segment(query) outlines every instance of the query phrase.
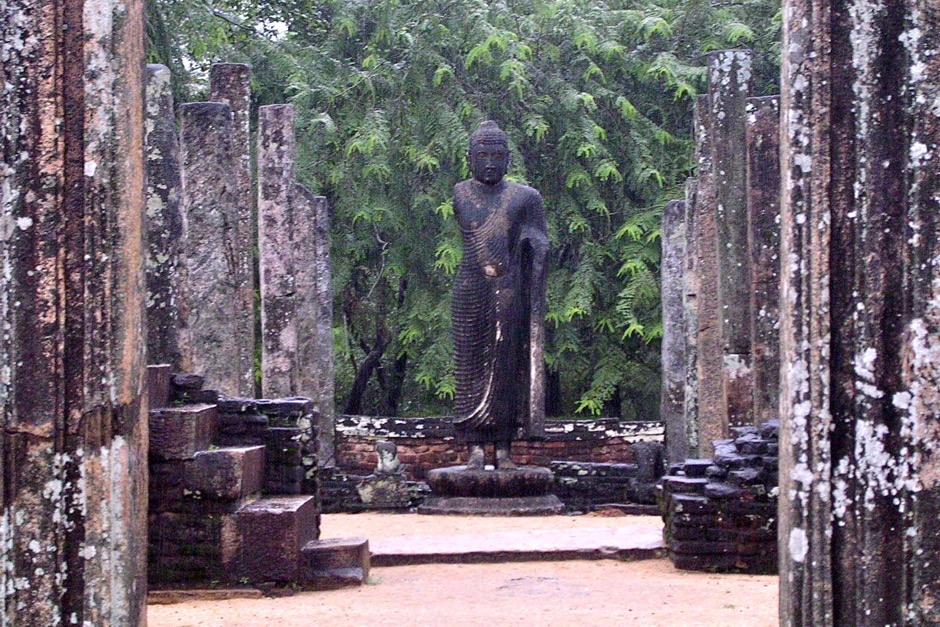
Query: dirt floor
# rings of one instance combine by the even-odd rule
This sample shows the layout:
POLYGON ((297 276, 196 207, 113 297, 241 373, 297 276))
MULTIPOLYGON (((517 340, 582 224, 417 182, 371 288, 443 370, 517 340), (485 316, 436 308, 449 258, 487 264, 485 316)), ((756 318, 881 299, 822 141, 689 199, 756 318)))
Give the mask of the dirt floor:
MULTIPOLYGON (((777 624, 777 577, 766 576, 720 575, 684 572, 674 569, 666 559, 629 562, 613 560, 509 563, 505 564, 444 564, 373 568, 367 586, 326 592, 302 592, 289 597, 195 602, 149 606, 147 623, 152 627, 175 626, 246 626, 371 625, 376 624, 454 626, 471 625, 637 625, 770 627, 777 624)), ((482 518, 379 514, 325 515, 323 522, 323 538, 361 536, 372 538, 417 535, 456 535, 495 531, 587 529, 593 527, 643 528, 658 522, 648 517, 561 516, 533 518, 482 518)))

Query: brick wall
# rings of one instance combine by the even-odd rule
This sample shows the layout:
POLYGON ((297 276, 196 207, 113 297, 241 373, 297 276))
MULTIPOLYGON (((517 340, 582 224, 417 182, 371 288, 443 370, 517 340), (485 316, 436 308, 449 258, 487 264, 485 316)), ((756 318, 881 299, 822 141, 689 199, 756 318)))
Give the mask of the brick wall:
MULTIPOLYGON (((336 445, 338 466, 348 472, 367 475, 373 471, 377 462, 375 442, 384 439, 394 441, 398 448, 398 457, 405 466, 409 479, 423 479, 430 469, 466 463, 466 450, 464 445, 456 441, 449 417, 395 418, 344 415, 337 418, 336 445)), ((594 420, 550 421, 546 424, 546 439, 542 441, 515 441, 512 445, 513 459, 519 463, 529 465, 548 466, 552 461, 561 460, 602 463, 634 463, 632 445, 638 441, 663 441, 664 429, 662 422, 625 422, 612 418, 594 420)))

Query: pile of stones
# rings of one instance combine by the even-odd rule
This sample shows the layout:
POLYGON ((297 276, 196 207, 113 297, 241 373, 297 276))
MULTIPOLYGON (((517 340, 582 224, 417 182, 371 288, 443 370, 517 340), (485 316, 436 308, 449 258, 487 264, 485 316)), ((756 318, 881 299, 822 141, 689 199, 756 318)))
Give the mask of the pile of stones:
POLYGON ((709 460, 693 459, 671 466, 658 487, 660 510, 665 523, 664 538, 670 558, 678 569, 722 572, 777 573, 778 421, 772 420, 759 427, 732 427, 733 439, 714 441, 714 458, 709 460))

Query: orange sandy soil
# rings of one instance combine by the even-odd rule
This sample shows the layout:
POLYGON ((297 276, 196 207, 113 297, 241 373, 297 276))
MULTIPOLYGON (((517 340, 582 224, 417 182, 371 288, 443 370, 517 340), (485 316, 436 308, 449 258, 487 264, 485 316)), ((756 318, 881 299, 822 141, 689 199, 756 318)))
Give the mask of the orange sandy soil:
MULTIPOLYGON (((777 625, 778 578, 771 576, 719 575, 678 571, 665 559, 630 562, 612 560, 508 563, 504 564, 443 564, 373 568, 367 586, 322 592, 301 592, 289 597, 188 602, 170 605, 151 605, 148 610, 148 626, 250 626, 371 625, 384 624, 408 626, 517 625, 641 625, 648 626, 769 627, 777 625)), ((322 538, 362 536, 370 538, 409 535, 462 535, 485 531, 558 530, 595 527, 647 527, 661 523, 651 517, 562 516, 531 518, 483 518, 381 514, 329 515, 323 517, 322 538)))

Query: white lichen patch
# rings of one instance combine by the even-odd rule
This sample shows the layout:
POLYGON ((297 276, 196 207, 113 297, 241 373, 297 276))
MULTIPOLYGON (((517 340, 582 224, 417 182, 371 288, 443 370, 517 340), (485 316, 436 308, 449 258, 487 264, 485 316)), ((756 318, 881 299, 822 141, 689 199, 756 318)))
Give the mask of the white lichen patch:
MULTIPOLYGON (((877 358, 877 350, 871 347, 867 347, 855 356, 853 362, 855 374, 861 380, 855 381, 855 388, 865 396, 875 399, 881 398, 885 395, 875 384, 875 362, 877 358)), ((864 311, 864 303, 858 303, 856 308, 860 311, 864 311)))
POLYGON ((833 519, 842 519, 852 506, 853 500, 848 494, 849 481, 854 478, 854 469, 848 458, 842 457, 836 466, 833 479, 832 508, 833 519))
POLYGON ((796 527, 790 530, 788 541, 788 550, 793 561, 801 563, 805 560, 809 548, 808 541, 805 531, 802 528, 796 527))
MULTIPOLYGON (((901 436, 910 454, 905 464, 908 469, 908 489, 916 491, 922 488, 932 489, 940 484, 940 423, 935 419, 940 412, 940 336, 937 324, 940 320, 940 301, 935 297, 928 306, 928 316, 924 319, 913 319, 908 328, 909 343, 905 348, 907 363, 905 379, 908 383, 908 390, 895 395, 892 400, 896 407, 904 410, 901 436)), ((938 292, 938 281, 934 281, 934 293, 938 292)))
POLYGON ((734 380, 746 377, 750 375, 750 367, 745 357, 737 354, 728 354, 723 357, 725 375, 726 374, 730 380, 734 380))
POLYGON ((918 141, 912 143, 910 150, 910 158, 912 162, 918 165, 931 159, 932 153, 926 144, 918 141))
POLYGON ((812 170, 813 160, 811 154, 802 153, 798 153, 793 156, 793 164, 797 167, 805 174, 809 174, 812 170))
POLYGON ((82 548, 79 552, 80 557, 86 560, 90 560, 94 559, 97 555, 97 549, 94 545, 86 544, 82 548))

